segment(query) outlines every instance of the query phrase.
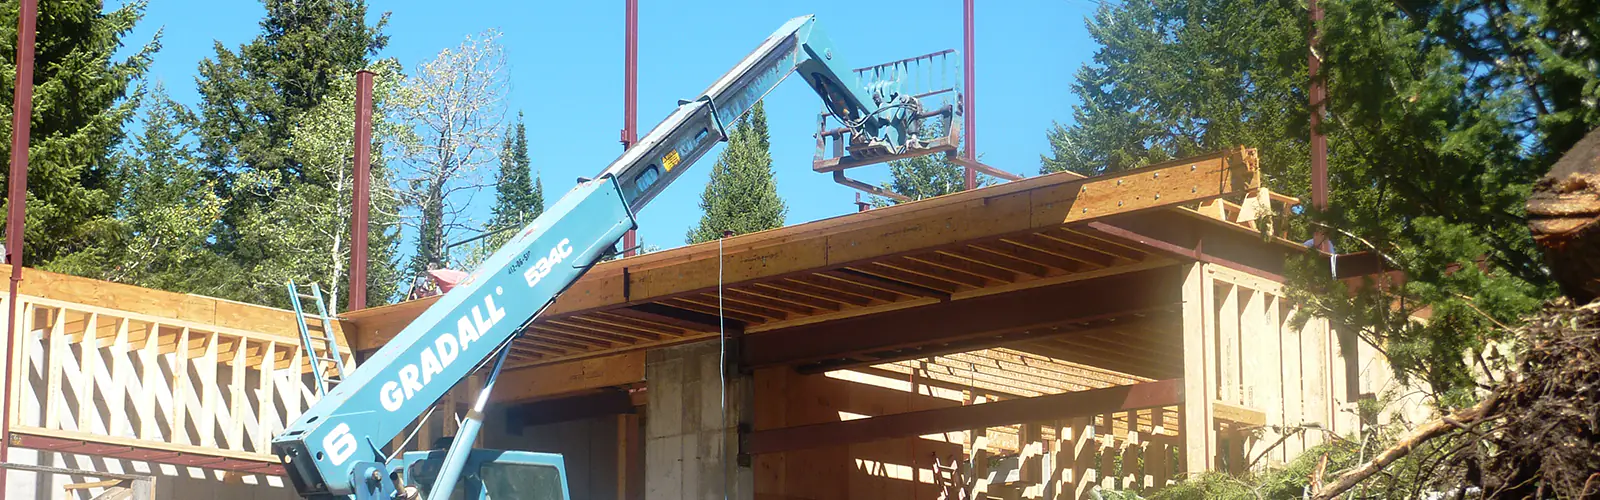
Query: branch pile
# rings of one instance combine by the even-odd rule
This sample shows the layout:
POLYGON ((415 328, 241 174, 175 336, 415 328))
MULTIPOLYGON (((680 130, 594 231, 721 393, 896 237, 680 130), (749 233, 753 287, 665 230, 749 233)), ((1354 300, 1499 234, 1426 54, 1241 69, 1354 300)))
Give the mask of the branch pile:
POLYGON ((1584 498, 1600 496, 1600 442, 1600 301, 1578 308, 1553 307, 1527 323, 1520 334, 1523 344, 1517 374, 1495 391, 1504 399, 1497 415, 1501 420, 1498 430, 1487 435, 1492 452, 1481 458, 1482 485, 1488 496, 1504 498, 1584 498))
POLYGON ((1460 455, 1455 465, 1465 467, 1467 486, 1480 487, 1484 498, 1600 498, 1600 301, 1576 309, 1562 303, 1551 306, 1516 331, 1520 346, 1515 372, 1506 377, 1477 405, 1420 426, 1369 461, 1332 479, 1311 497, 1318 500, 1334 498, 1381 472, 1383 468, 1437 437, 1458 436, 1480 439, 1478 446, 1458 446, 1457 451, 1472 449, 1460 455))

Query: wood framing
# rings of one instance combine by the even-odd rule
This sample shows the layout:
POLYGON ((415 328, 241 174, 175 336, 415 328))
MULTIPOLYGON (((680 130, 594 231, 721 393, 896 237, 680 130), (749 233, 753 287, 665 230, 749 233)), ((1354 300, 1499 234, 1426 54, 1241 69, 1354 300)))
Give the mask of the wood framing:
POLYGON ((1137 320, 1136 314, 1153 312, 1176 306, 1179 298, 1170 294, 1177 280, 1166 270, 1152 270, 1034 289, 1011 294, 987 296, 938 305, 898 310, 869 316, 749 335, 743 340, 742 361, 746 366, 757 367, 779 364, 818 364, 802 371, 813 371, 929 355, 944 349, 969 350, 947 344, 967 338, 982 337, 989 344, 1044 336, 1063 335, 1116 320, 1137 320), (936 344, 936 350, 911 348, 926 344, 936 344), (851 360, 852 356, 863 356, 859 362, 851 360))
MULTIPOLYGON (((25 268, 20 294, 73 304, 85 310, 93 309, 132 312, 146 316, 163 318, 172 324, 198 324, 222 330, 245 331, 257 336, 276 337, 283 341, 299 344, 298 330, 291 311, 197 295, 176 293, 25 268)), ((333 335, 344 345, 349 345, 341 323, 335 322, 333 335)), ((0 272, 10 273, 10 265, 0 264, 0 272)))
POLYGON ((829 423, 756 431, 747 436, 746 452, 753 454, 778 453, 816 447, 860 443, 1000 425, 1009 423, 1064 419, 1122 411, 1177 405, 1181 396, 1181 384, 1174 379, 1060 394, 1002 401, 949 408, 902 413, 829 423))
POLYGON ((17 349, 7 366, 12 384, 11 426, 17 446, 179 465, 192 465, 252 474, 281 474, 281 468, 269 449, 270 439, 317 398, 291 312, 197 296, 171 293, 27 269, 16 309, 20 312, 18 330, 7 333, 17 349))
POLYGON ((575 392, 640 383, 644 381, 645 352, 635 351, 615 355, 507 370, 500 375, 497 391, 491 394, 490 401, 496 403, 506 403, 545 398, 575 392))
MULTIPOLYGON (((726 239, 720 244, 702 244, 599 264, 562 295, 523 341, 528 347, 514 354, 520 364, 545 363, 683 343, 710 337, 716 325, 661 321, 665 310, 732 318, 748 331, 768 330, 898 307, 909 301, 946 300, 992 288, 1040 286, 1072 274, 1118 272, 1120 267, 1148 265, 1155 257, 1149 252, 1078 228, 1083 223, 1247 192, 1260 186, 1255 151, 1241 148, 1086 180, 1074 175, 1046 175, 988 188, 726 239), (578 332, 541 325, 600 317, 631 319, 649 337, 600 346, 582 341, 578 332), (649 306, 654 320, 636 313, 649 306), (719 281, 724 301, 715 300, 719 281)), ((359 350, 377 348, 431 303, 420 301, 348 314, 359 350)))

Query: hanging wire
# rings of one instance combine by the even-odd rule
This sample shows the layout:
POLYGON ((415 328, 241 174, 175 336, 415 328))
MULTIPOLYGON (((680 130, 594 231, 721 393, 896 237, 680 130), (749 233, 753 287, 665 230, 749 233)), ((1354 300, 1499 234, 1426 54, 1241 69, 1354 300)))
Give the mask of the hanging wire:
MULTIPOLYGON (((717 288, 719 339, 719 377, 721 396, 720 428, 726 433, 728 406, 727 402, 726 351, 727 340, 724 322, 723 291, 723 278, 724 246, 723 241, 728 236, 725 232, 722 238, 718 238, 718 271, 717 288)), ((730 488, 728 470, 728 464, 724 463, 721 469, 724 498, 726 500, 730 498, 730 488)), ((726 441, 724 441, 724 455, 726 455, 726 441)))

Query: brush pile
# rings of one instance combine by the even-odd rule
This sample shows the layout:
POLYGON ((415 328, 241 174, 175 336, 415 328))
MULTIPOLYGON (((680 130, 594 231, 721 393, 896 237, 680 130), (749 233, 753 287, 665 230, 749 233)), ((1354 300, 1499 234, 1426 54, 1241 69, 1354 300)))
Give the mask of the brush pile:
POLYGON ((1480 469, 1482 490, 1490 498, 1600 498, 1600 301, 1576 308, 1559 304, 1548 307, 1544 313, 1531 319, 1518 331, 1521 345, 1515 374, 1495 389, 1500 402, 1494 414, 1498 421, 1484 435, 1489 445, 1484 453, 1469 462, 1469 469, 1480 469))

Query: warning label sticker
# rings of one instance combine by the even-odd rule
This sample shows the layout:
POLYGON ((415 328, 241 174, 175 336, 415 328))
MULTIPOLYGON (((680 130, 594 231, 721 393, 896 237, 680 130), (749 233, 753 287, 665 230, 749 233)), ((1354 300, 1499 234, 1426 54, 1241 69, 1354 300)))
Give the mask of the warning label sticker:
POLYGON ((681 160, 680 156, 676 150, 673 150, 663 157, 662 164, 665 170, 669 172, 677 165, 679 164, 681 160))

